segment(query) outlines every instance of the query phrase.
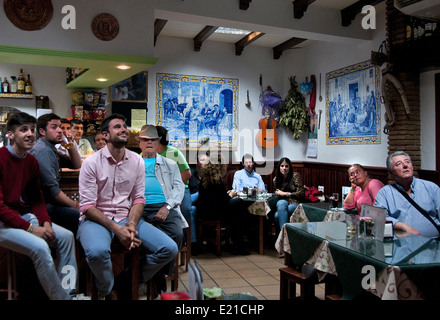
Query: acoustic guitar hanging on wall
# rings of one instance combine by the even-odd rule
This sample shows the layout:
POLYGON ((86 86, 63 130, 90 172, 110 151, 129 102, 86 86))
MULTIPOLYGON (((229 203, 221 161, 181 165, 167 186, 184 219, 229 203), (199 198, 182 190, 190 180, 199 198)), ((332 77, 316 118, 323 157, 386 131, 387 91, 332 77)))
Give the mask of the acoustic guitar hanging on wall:
POLYGON ((278 93, 274 92, 270 86, 267 86, 267 90, 263 90, 262 85, 262 77, 260 74, 260 85, 261 89, 260 100, 260 104, 262 108, 262 112, 263 118, 259 120, 259 131, 256 136, 256 144, 264 148, 275 148, 278 144, 278 138, 276 134, 276 130, 277 120, 279 116, 279 112, 284 105, 284 101, 278 93))
POLYGON ((266 148, 275 148, 278 144, 278 138, 275 130, 276 128, 276 123, 275 119, 271 118, 268 116, 259 120, 259 130, 256 136, 256 144, 261 147, 266 148))

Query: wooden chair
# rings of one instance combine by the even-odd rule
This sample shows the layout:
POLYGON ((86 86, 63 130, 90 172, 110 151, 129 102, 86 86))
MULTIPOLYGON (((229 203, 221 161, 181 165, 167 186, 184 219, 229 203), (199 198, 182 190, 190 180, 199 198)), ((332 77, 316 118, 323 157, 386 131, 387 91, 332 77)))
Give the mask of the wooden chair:
MULTIPOLYGON (((179 262, 178 258, 180 254, 180 252, 179 252, 175 259, 174 264, 174 273, 171 275, 167 275, 165 280, 171 284, 171 291, 177 291, 178 289, 179 277, 179 262)), ((153 278, 148 281, 147 282, 147 290, 146 297, 147 295, 147 300, 154 300, 158 295, 158 293, 156 287, 156 283, 154 278, 153 278)))
POLYGON ((301 271, 299 271, 292 267, 284 267, 279 269, 280 273, 280 300, 296 299, 296 284, 299 284, 300 288, 300 294, 299 298, 302 300, 306 300, 315 299, 315 286, 318 282, 316 275, 310 277, 306 277, 301 271))
POLYGON ((221 256, 221 238, 222 232, 224 230, 226 243, 228 243, 228 239, 227 228, 222 226, 220 220, 198 220, 198 240, 202 247, 204 239, 208 242, 213 242, 215 245, 215 251, 217 256, 221 256))
POLYGON ((2 248, 1 249, 2 253, 4 253, 4 257, 6 258, 7 284, 7 289, 0 289, 0 292, 6 292, 7 294, 7 300, 16 300, 18 295, 18 291, 15 289, 17 288, 16 283, 16 272, 15 265, 14 252, 8 249, 2 248))
POLYGON ((191 221, 188 222, 189 226, 187 231, 186 240, 186 244, 179 250, 178 257, 177 257, 179 261, 178 265, 181 266, 185 265, 185 271, 188 271, 188 264, 190 260, 191 256, 191 221))
MULTIPOLYGON (((129 251, 123 247, 117 239, 114 239, 111 244, 111 257, 115 282, 120 275, 129 268, 131 268, 131 282, 130 286, 131 290, 130 296, 131 300, 139 300, 139 289, 140 267, 140 254, 141 248, 137 248, 129 251)), ((88 266, 85 270, 86 292, 91 297, 92 301, 97 299, 97 292, 93 275, 93 274, 88 266)), ((85 258, 84 253, 82 250, 81 244, 77 241, 77 246, 79 249, 79 263, 84 262, 85 258)), ((118 293, 118 299, 119 297, 119 291, 118 293)))

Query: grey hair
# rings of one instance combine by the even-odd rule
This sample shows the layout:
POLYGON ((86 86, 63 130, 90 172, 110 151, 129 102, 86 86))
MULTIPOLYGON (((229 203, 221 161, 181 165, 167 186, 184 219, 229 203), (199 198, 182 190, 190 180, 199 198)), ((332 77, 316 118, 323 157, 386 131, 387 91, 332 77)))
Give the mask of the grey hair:
POLYGON ((412 164, 412 161, 410 155, 403 151, 397 151, 391 154, 387 157, 386 164, 388 171, 392 171, 392 159, 396 156, 403 155, 407 157, 410 161, 412 164))

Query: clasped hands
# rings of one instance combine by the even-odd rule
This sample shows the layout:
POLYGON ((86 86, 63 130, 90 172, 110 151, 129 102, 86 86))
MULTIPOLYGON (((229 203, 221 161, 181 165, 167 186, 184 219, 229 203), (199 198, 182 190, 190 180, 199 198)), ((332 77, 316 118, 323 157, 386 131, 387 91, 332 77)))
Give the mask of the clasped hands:
POLYGON ((32 232, 32 234, 41 238, 47 242, 48 243, 50 243, 57 239, 54 231, 51 226, 50 222, 44 222, 43 226, 34 226, 34 228, 32 232))
POLYGON ((140 247, 142 243, 140 239, 135 236, 139 233, 136 229, 136 224, 133 222, 128 221, 125 226, 120 226, 120 227, 116 233, 115 233, 121 243, 124 247, 125 248, 129 250, 140 247))

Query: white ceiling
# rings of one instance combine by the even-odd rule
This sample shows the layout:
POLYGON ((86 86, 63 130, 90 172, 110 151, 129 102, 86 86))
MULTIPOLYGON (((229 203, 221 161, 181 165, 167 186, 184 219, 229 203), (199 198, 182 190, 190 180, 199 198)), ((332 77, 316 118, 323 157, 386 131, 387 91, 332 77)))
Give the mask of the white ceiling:
MULTIPOLYGON (((164 27, 160 33, 158 39, 162 36, 174 37, 192 39, 206 26, 201 24, 178 21, 168 20, 164 27)), ((292 36, 265 32, 265 35, 256 40, 249 45, 264 47, 274 47, 290 39, 292 36)), ((323 8, 327 8, 335 10, 341 10, 358 1, 359 0, 317 0, 309 6, 317 6, 323 8)), ((235 35, 214 33, 206 40, 233 44, 242 39, 245 35, 235 35)), ((298 48, 303 47, 313 42, 315 40, 307 40, 296 46, 298 48)), ((258 32, 261 30, 248 30, 258 32)), ((292 20, 293 16, 293 4, 292 7, 292 20)), ((249 7, 252 8, 252 1, 249 7)), ((285 0, 291 2, 293 0, 285 0)), ((304 14, 307 15, 307 10, 304 14)))

